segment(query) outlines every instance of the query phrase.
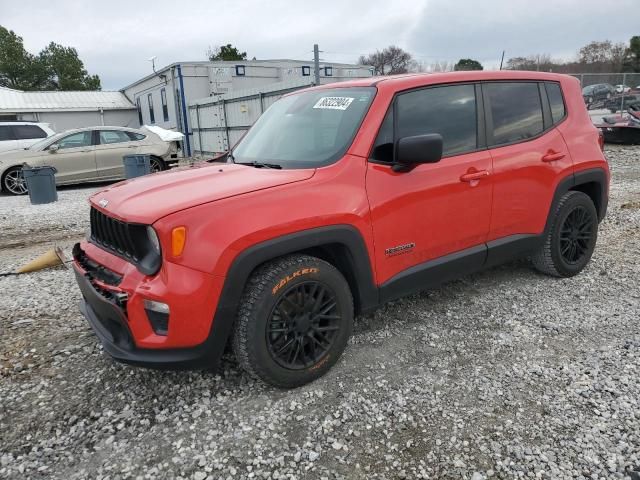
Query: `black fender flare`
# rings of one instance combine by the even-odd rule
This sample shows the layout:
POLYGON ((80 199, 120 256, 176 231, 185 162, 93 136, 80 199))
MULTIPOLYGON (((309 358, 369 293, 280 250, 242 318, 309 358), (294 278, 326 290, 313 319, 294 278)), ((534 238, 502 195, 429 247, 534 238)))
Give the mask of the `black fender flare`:
POLYGON ((560 200, 568 191, 577 189, 576 187, 590 183, 596 183, 600 186, 599 193, 599 198, 597 203, 598 217, 600 221, 605 217, 608 205, 608 178, 606 172, 603 168, 595 168, 576 172, 566 177, 560 181, 556 188, 548 214, 544 234, 548 233, 553 220, 552 216, 555 211, 560 200))
POLYGON ((361 311, 369 311, 378 305, 378 289, 375 283, 369 254, 363 237, 355 227, 346 224, 326 226, 299 231, 256 244, 239 253, 233 261, 227 273, 220 296, 209 335, 201 347, 209 352, 209 365, 214 366, 219 361, 233 328, 238 307, 246 284, 254 269, 265 262, 288 254, 333 244, 344 246, 349 255, 348 265, 354 277, 357 292, 352 292, 360 298, 361 311))

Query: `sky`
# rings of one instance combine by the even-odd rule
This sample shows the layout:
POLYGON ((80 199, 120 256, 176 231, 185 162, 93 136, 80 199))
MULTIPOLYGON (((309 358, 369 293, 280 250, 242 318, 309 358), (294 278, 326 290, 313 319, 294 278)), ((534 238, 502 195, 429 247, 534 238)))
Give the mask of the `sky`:
POLYGON ((267 59, 271 58, 312 59, 313 43, 319 43, 323 61, 356 62, 359 56, 395 44, 412 53, 417 61, 429 64, 446 61, 454 63, 461 58, 474 58, 489 68, 497 68, 502 50, 506 50, 505 58, 542 53, 561 59, 574 59, 580 47, 594 40, 628 41, 632 35, 640 35, 637 19, 640 15, 640 0, 481 0, 324 0, 320 2, 306 2, 302 0, 180 0, 123 0, 95 1, 65 0, 27 0, 20 2, 0 0, 0 24, 21 36, 28 51, 36 53, 51 41, 76 48, 89 73, 100 75, 103 90, 118 90, 153 71, 149 59, 155 55, 157 67, 180 61, 206 60, 207 47, 230 43, 247 52, 249 58, 267 59))

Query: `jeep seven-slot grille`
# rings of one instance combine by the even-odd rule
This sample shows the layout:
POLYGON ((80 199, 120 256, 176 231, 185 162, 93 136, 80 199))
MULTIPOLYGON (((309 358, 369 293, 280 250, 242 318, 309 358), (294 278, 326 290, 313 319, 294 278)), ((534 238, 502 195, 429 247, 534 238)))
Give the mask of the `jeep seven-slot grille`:
POLYGON ((139 258, 139 254, 134 239, 134 226, 110 217, 104 214, 92 207, 90 212, 91 238, 97 244, 137 262, 139 258))

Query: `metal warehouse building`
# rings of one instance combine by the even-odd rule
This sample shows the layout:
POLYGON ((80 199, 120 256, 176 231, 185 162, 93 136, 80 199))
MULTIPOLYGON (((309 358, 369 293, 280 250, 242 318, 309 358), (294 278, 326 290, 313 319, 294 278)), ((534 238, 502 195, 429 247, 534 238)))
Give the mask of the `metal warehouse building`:
POLYGON ((27 92, 0 87, 0 121, 35 121, 49 123, 55 131, 60 132, 68 129, 102 125, 138 127, 138 118, 135 105, 130 102, 122 92, 98 91, 31 91, 27 92))
MULTIPOLYGON (((196 101, 200 105, 204 105, 203 98, 215 101, 234 96, 235 92, 271 92, 280 88, 284 85, 308 86, 314 82, 314 66, 312 61, 281 60, 221 61, 179 62, 166 66, 122 89, 123 94, 138 108, 139 124, 157 125, 163 128, 180 131, 186 134, 185 154, 190 155, 196 152, 210 152, 214 145, 218 148, 226 148, 228 135, 224 132, 225 145, 219 140, 212 139, 209 147, 205 148, 198 139, 194 139, 194 128, 198 134, 201 124, 194 125, 198 118, 195 113, 205 115, 217 109, 197 111, 192 108, 196 101)), ((320 68, 320 84, 373 76, 369 66, 322 62, 320 68)), ((210 128, 222 128, 213 119, 201 118, 202 122, 214 126, 210 128)))

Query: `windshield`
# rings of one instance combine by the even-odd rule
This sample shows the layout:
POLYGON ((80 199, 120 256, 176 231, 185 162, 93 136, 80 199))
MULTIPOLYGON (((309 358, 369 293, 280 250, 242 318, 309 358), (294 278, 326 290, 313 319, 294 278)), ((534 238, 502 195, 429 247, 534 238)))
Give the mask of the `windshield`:
POLYGON ((591 85, 591 86, 584 87, 582 91, 583 93, 584 94, 588 94, 594 91, 595 89, 595 85, 591 85))
POLYGON ((43 150, 47 146, 52 143, 60 139, 63 135, 63 133, 59 133, 52 136, 47 137, 42 139, 28 147, 27 149, 36 151, 43 150))
POLYGON ((374 87, 352 88, 347 87, 302 92, 284 97, 273 104, 257 121, 232 151, 235 163, 261 162, 274 164, 284 168, 314 168, 332 163, 342 156, 349 147, 376 92, 374 87))

